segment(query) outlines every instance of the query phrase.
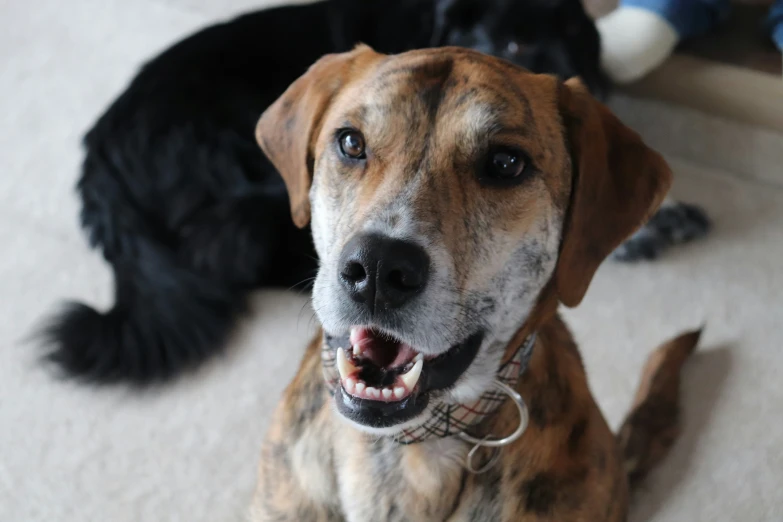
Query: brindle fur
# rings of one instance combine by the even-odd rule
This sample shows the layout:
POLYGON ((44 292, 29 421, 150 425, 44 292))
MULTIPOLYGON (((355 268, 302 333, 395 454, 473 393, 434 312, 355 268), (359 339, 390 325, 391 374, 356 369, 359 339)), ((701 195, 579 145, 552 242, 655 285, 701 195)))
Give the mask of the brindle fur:
MULTIPOLYGON (((530 408, 531 422, 522 438, 504 449, 501 460, 487 474, 473 475, 462 466, 470 446, 456 439, 437 439, 407 446, 366 434, 344 424, 336 415, 321 374, 320 357, 321 333, 311 342, 297 376, 289 386, 272 420, 272 427, 263 446, 258 483, 250 517, 253 522, 272 521, 330 522, 335 521, 421 522, 516 521, 626 521, 629 478, 638 481, 665 453, 677 432, 676 399, 680 367, 698 342, 698 332, 691 332, 665 344, 649 358, 633 410, 620 430, 618 445, 589 391, 580 355, 568 329, 556 314, 538 326, 538 338, 529 367, 516 388, 530 408), (642 413, 652 408, 654 416, 642 413)), ((514 430, 518 419, 515 407, 508 402, 492 419, 478 429, 477 433, 508 434, 514 430)))
MULTIPOLYGON (((522 438, 503 449, 500 462, 484 475, 469 474, 462 465, 471 446, 457 438, 437 439, 405 446, 350 425, 336 412, 323 378, 320 360, 322 333, 311 342, 297 376, 287 389, 263 446, 258 486, 251 510, 251 521, 351 522, 436 521, 567 521, 612 522, 627 519, 628 477, 639 478, 664 455, 676 432, 679 369, 698 340, 698 334, 681 337, 659 349, 649 361, 631 413, 616 441, 590 394, 581 358, 569 331, 556 313, 558 303, 579 304, 598 264, 659 205, 671 176, 664 162, 576 83, 559 84, 553 77, 529 74, 503 61, 453 47, 388 57, 362 47, 351 53, 323 58, 262 116, 257 133, 258 141, 286 179, 293 215, 300 227, 311 219, 321 266, 315 292, 315 309, 327 331, 338 331, 357 314, 336 302, 329 286, 335 259, 344 244, 360 229, 413 238, 428 247, 435 268, 424 305, 396 318, 412 344, 436 354, 438 346, 450 346, 480 325, 486 338, 474 362, 443 400, 465 400, 486 390, 498 365, 534 330, 538 335, 532 358, 516 388, 530 408, 530 423, 522 438), (536 167, 531 177, 515 188, 483 188, 476 179, 477 166, 489 135, 525 149, 536 167), (361 164, 347 162, 334 153, 335 128, 359 127, 365 135, 371 160, 361 164)), ((511 434, 518 422, 515 406, 508 402, 474 434, 511 434)))

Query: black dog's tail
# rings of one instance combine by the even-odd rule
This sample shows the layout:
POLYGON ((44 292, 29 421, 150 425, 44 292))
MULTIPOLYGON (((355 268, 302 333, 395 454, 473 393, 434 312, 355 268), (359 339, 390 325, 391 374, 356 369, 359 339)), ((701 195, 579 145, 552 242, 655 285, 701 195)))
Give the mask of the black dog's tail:
POLYGON ((94 383, 125 382, 140 385, 166 380, 199 363, 222 350, 236 321, 247 305, 245 292, 227 287, 220 282, 179 266, 167 252, 152 244, 142 243, 136 245, 133 259, 113 259, 116 301, 113 307, 104 314, 81 303, 70 303, 48 323, 42 333, 49 348, 46 358, 61 368, 67 376, 94 383))

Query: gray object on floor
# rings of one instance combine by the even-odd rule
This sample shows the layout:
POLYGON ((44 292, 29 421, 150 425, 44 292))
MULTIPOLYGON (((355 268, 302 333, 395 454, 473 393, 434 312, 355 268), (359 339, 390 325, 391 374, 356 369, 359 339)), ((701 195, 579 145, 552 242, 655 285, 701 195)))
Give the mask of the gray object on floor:
POLYGON ((653 260, 659 258, 670 246, 682 244, 704 237, 709 232, 711 224, 704 210, 695 205, 679 202, 670 202, 663 205, 654 216, 625 242, 613 252, 611 258, 617 261, 632 262, 642 260, 653 260))

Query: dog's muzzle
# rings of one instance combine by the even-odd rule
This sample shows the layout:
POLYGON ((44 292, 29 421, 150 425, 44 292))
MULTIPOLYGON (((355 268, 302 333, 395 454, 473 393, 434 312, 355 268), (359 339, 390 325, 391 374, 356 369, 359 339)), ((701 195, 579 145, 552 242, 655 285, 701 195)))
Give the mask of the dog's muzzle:
POLYGON ((340 290, 352 303, 351 317, 356 325, 345 335, 327 338, 327 344, 331 345, 341 385, 336 395, 337 407, 342 415, 360 424, 374 428, 389 428, 403 423, 420 414, 428 405, 431 391, 447 389, 467 370, 477 354, 484 334, 478 331, 439 355, 429 355, 395 337, 394 332, 401 328, 416 329, 415 314, 411 314, 416 298, 423 294, 430 276, 430 258, 424 248, 412 241, 398 239, 377 233, 357 234, 344 247, 339 257, 337 275, 340 290))
MULTIPOLYGON (((479 330, 464 337, 462 341, 437 354, 411 345, 394 335, 401 328, 415 328, 417 300, 424 292, 431 274, 430 257, 422 247, 415 243, 378 234, 358 234, 347 243, 340 254, 337 267, 338 291, 352 303, 350 317, 356 324, 344 333, 326 332, 322 354, 325 377, 333 392, 339 415, 369 429, 384 430, 402 443, 416 442, 432 436, 448 436, 460 433, 494 411, 503 401, 503 393, 493 389, 486 393, 474 404, 445 404, 447 393, 472 365, 484 341, 485 331, 479 330)), ((516 381, 522 361, 515 357, 497 375, 500 383, 511 385, 516 381)))

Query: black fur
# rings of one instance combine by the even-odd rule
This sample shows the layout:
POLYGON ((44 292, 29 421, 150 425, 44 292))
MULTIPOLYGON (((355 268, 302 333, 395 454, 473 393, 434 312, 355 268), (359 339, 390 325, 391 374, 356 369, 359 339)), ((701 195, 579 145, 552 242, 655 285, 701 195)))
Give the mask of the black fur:
POLYGON ((706 213, 698 206, 681 202, 677 202, 662 206, 651 219, 632 236, 613 252, 612 259, 619 261, 628 261, 651 260, 657 259, 665 250, 674 245, 686 243, 703 237, 710 231, 711 223, 706 213))
POLYGON ((43 331, 50 348, 48 356, 70 376, 97 383, 125 382, 143 384, 168 379, 222 351, 252 289, 265 286, 288 287, 306 283, 318 267, 308 230, 298 230, 291 221, 285 185, 254 141, 254 127, 259 116, 287 87, 323 54, 348 50, 361 40, 381 52, 392 53, 439 44, 469 45, 505 57, 539 72, 555 72, 564 77, 580 74, 597 93, 606 87, 598 67, 598 34, 577 0, 544 2, 513 0, 333 0, 326 2, 258 11, 205 29, 180 42, 147 63, 84 138, 86 155, 78 188, 83 204, 81 219, 92 246, 99 249, 114 269, 117 302, 105 314, 82 304, 69 304, 43 331), (507 53, 513 39, 525 52, 507 53))
POLYGON ((440 0, 436 7, 436 29, 433 39, 433 44, 464 46, 507 59, 535 72, 556 74, 565 79, 579 75, 595 96, 602 98, 608 93, 608 81, 598 65, 600 56, 600 39, 595 25, 584 9, 580 1, 516 0, 440 0))

